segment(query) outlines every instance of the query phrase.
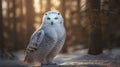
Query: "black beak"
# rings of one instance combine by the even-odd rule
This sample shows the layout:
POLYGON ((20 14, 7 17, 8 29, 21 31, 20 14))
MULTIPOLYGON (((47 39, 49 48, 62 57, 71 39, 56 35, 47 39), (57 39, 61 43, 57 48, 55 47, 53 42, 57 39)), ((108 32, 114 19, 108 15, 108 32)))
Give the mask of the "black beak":
POLYGON ((53 25, 53 22, 51 22, 51 25, 53 25))

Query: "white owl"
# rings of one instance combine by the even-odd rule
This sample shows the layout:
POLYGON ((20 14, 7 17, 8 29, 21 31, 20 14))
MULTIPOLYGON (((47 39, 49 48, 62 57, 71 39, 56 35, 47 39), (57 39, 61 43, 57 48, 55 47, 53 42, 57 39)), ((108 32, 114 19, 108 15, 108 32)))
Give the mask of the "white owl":
POLYGON ((52 11, 48 11, 50 12, 46 12, 43 17, 42 23, 39 29, 35 31, 31 37, 29 44, 26 50, 26 54, 27 54, 25 58, 24 62, 29 63, 33 63, 35 62, 43 64, 56 64, 53 61, 54 57, 58 54, 63 46, 64 42, 65 42, 66 34, 65 28, 64 25, 64 21, 62 15, 60 13, 52 11))

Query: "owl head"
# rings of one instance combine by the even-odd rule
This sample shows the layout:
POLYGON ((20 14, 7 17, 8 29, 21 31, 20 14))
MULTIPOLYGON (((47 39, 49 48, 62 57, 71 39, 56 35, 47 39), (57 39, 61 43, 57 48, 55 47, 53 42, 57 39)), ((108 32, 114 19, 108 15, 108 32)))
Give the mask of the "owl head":
POLYGON ((43 20, 42 24, 51 25, 63 25, 64 22, 63 19, 62 15, 58 12, 53 11, 49 11, 45 13, 43 17, 43 18, 42 22, 43 20))

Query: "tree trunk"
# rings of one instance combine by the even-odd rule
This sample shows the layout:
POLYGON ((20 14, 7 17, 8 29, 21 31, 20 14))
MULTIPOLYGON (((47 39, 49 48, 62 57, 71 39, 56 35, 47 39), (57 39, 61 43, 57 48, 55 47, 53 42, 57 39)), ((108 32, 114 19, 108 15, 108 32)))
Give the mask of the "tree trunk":
POLYGON ((2 12, 2 0, 0 0, 0 59, 4 58, 3 57, 4 52, 4 48, 5 44, 4 46, 4 42, 3 37, 4 39, 3 34, 3 23, 2 19, 3 21, 2 12))
POLYGON ((48 0, 46 6, 47 4, 46 9, 46 11, 50 11, 51 9, 51 0, 48 0))
MULTIPOLYGON (((13 60, 17 58, 13 55, 14 54, 9 51, 8 52, 5 46, 4 37, 3 32, 4 26, 3 21, 2 10, 3 12, 2 7, 2 0, 0 0, 0 60, 13 60)), ((9 45, 9 44, 8 43, 8 45, 9 45)))
POLYGON ((112 42, 113 37, 112 34, 112 30, 111 26, 112 28, 111 24, 112 26, 111 22, 110 17, 109 11, 110 12, 109 8, 110 6, 110 0, 103 0, 103 2, 101 4, 101 12, 102 10, 101 14, 101 18, 102 30, 103 34, 102 32, 103 36, 103 44, 107 46, 106 47, 111 51, 112 47, 113 47, 112 42))
POLYGON ((26 6, 26 15, 27 27, 27 31, 26 38, 27 36, 26 45, 27 45, 29 41, 31 36, 34 31, 35 30, 33 26, 34 22, 34 15, 35 17, 33 4, 34 3, 33 0, 25 0, 26 4, 25 2, 26 6))
POLYGON ((13 21, 14 29, 13 27, 14 31, 13 30, 14 34, 14 50, 17 50, 18 49, 18 45, 17 40, 18 42, 17 35, 17 26, 16 28, 17 25, 16 14, 15 10, 16 12, 16 8, 17 4, 16 6, 16 0, 12 0, 13 5, 12 9, 13 13, 13 18, 12 16, 13 21))
MULTIPOLYGON (((66 18, 65 17, 65 12, 66 8, 65 5, 66 1, 65 0, 61 0, 62 5, 60 5, 61 11, 63 18, 66 18)), ((65 53, 68 52, 67 47, 68 45, 65 43, 61 51, 61 53, 65 53)), ((64 24, 66 20, 64 19, 64 24)), ((66 39, 67 39, 67 38, 66 37, 66 39)))
POLYGON ((103 49, 102 40, 101 24, 100 17, 99 19, 100 11, 100 0, 88 0, 88 4, 89 8, 88 6, 90 12, 90 16, 89 17, 90 21, 90 25, 89 38, 89 43, 88 41, 89 47, 88 54, 96 55, 101 54, 103 49))

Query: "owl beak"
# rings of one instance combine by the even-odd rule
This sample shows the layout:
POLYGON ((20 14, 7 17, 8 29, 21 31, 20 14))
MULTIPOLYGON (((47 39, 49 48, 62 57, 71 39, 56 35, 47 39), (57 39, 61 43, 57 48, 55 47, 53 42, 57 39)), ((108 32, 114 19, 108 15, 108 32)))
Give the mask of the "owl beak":
POLYGON ((55 23, 51 22, 51 26, 52 25, 55 23))

